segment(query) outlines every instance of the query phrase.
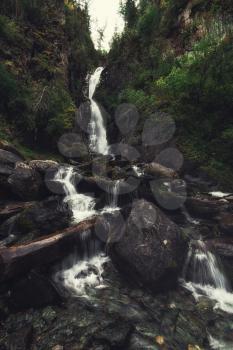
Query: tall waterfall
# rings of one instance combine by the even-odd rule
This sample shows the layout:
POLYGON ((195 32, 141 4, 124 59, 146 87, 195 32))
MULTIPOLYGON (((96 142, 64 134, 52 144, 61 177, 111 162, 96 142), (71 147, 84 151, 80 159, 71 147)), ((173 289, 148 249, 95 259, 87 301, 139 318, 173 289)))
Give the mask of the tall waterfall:
POLYGON ((89 83, 89 97, 91 105, 91 118, 89 127, 90 137, 90 148, 93 152, 105 155, 109 154, 108 153, 108 145, 106 131, 102 114, 98 104, 94 101, 93 97, 96 89, 100 81, 101 75, 104 68, 100 67, 96 69, 93 75, 90 76, 89 83))
POLYGON ((62 183, 66 196, 64 200, 68 205, 72 212, 73 218, 74 223, 77 223, 95 214, 94 205, 95 207, 95 200, 91 197, 83 194, 77 193, 74 183, 75 174, 73 167, 61 167, 56 174, 54 181, 62 183))
POLYGON ((199 240, 200 241, 194 241, 191 243, 187 259, 185 264, 183 276, 183 283, 184 287, 191 291, 194 297, 198 300, 202 296, 206 296, 216 302, 215 307, 223 310, 230 313, 233 313, 233 296, 230 285, 226 277, 216 256, 211 252, 208 249, 203 241, 199 240))

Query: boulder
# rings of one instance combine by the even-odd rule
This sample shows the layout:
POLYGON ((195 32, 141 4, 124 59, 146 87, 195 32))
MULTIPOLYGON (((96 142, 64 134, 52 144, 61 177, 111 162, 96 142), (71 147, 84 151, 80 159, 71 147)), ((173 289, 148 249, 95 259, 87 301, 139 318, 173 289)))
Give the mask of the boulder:
POLYGON ((20 158, 22 160, 24 160, 24 156, 17 150, 15 146, 4 140, 0 140, 0 149, 3 150, 10 152, 14 154, 20 158))
POLYGON ((157 178, 177 178, 178 176, 176 172, 172 169, 166 167, 158 163, 154 162, 143 165, 145 166, 144 167, 144 173, 150 175, 154 176, 157 178))
POLYGON ((0 163, 11 165, 13 165, 14 166, 17 162, 22 161, 22 158, 15 154, 11 152, 4 150, 0 149, 0 163))
POLYGON ((37 171, 41 174, 43 175, 49 170, 53 169, 57 169, 59 167, 59 163, 55 162, 57 161, 49 160, 31 160, 33 161, 29 161, 29 167, 36 170, 37 171))
POLYGON ((175 286, 186 256, 186 242, 178 226, 167 217, 163 213, 159 208, 144 200, 138 200, 134 205, 128 218, 125 228, 124 233, 120 235, 120 240, 111 244, 111 236, 110 239, 110 255, 116 267, 125 274, 141 284, 145 284, 155 291, 161 291, 166 290, 175 286))
POLYGON ((8 178, 8 182, 10 185, 11 191, 21 199, 26 201, 42 199, 47 193, 45 184, 41 176, 37 171, 27 164, 23 162, 18 162, 15 168, 12 173, 8 178))

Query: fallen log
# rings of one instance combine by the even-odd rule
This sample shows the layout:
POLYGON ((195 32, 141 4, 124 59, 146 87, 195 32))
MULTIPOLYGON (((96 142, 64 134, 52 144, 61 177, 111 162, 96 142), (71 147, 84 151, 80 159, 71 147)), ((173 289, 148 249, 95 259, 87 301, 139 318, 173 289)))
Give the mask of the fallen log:
POLYGON ((81 233, 89 230, 93 230, 96 220, 96 218, 92 218, 76 225, 42 238, 29 243, 0 249, 0 281, 5 281, 15 277, 17 277, 26 273, 32 269, 44 265, 54 263, 62 258, 71 252, 77 242, 79 241, 81 233))

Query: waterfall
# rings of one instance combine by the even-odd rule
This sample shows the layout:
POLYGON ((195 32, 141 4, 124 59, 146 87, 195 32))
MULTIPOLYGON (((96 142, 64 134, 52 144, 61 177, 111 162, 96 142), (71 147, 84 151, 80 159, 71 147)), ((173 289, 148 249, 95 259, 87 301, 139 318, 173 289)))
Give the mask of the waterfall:
POLYGON ((114 212, 119 210, 120 209, 118 206, 118 199, 120 188, 120 186, 121 180, 115 180, 114 183, 109 186, 108 191, 108 205, 104 207, 101 213, 103 214, 106 213, 114 213, 114 212))
POLYGON ((79 248, 79 252, 75 251, 74 253, 64 260, 62 264, 54 275, 53 278, 55 282, 64 293, 69 295, 70 294, 75 297, 82 297, 89 298, 88 289, 101 289, 105 287, 103 278, 104 266, 110 259, 102 252, 99 244, 96 240, 92 238, 91 232, 88 231, 83 233, 80 237, 79 248))
POLYGON ((96 89, 100 81, 101 75, 104 68, 100 67, 90 76, 89 83, 89 97, 91 105, 91 118, 89 126, 90 136, 90 147, 91 151, 97 153, 105 155, 109 154, 108 153, 108 145, 106 131, 102 114, 98 104, 94 101, 93 97, 96 89))
POLYGON ((120 180, 116 180, 110 189, 109 204, 109 206, 113 209, 119 208, 118 207, 118 198, 120 186, 120 180))
POLYGON ((73 220, 74 223, 78 223, 87 218, 95 214, 94 206, 95 208, 95 201, 92 197, 82 194, 77 193, 74 183, 74 179, 75 175, 73 167, 61 167, 56 174, 54 180, 61 183, 65 192, 66 196, 63 202, 67 203, 69 207, 72 212, 73 220))
POLYGON ((221 265, 216 256, 211 252, 208 249, 203 241, 199 240, 191 243, 184 269, 182 283, 184 287, 192 292, 197 301, 202 296, 206 296, 216 302, 215 307, 227 312, 233 313, 233 296, 230 284, 227 279, 222 270, 221 265))

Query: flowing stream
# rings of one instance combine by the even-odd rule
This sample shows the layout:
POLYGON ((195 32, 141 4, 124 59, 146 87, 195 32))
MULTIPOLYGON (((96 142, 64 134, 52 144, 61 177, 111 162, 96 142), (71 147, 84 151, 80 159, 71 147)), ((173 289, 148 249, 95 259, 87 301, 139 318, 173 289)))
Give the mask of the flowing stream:
POLYGON ((100 82, 101 75, 104 68, 100 67, 90 76, 89 83, 89 97, 91 105, 91 119, 89 127, 90 137, 90 147, 91 151, 100 154, 107 155, 109 147, 108 146, 106 131, 102 114, 100 109, 98 105, 93 98, 95 92, 97 87, 100 82))
POLYGON ((75 175, 73 167, 61 167, 58 171, 55 176, 55 181, 61 183, 65 192, 66 196, 63 202, 67 203, 72 213, 73 219, 72 217, 74 223, 78 223, 89 217, 93 216, 95 213, 95 200, 91 197, 84 194, 77 193, 75 186, 75 175))
POLYGON ((229 313, 233 313, 233 295, 230 284, 225 276, 220 263, 215 255, 211 252, 208 249, 203 241, 199 240, 191 243, 184 269, 183 278, 182 282, 185 288, 191 291, 196 300, 203 296, 206 296, 215 302, 215 307, 229 313))

